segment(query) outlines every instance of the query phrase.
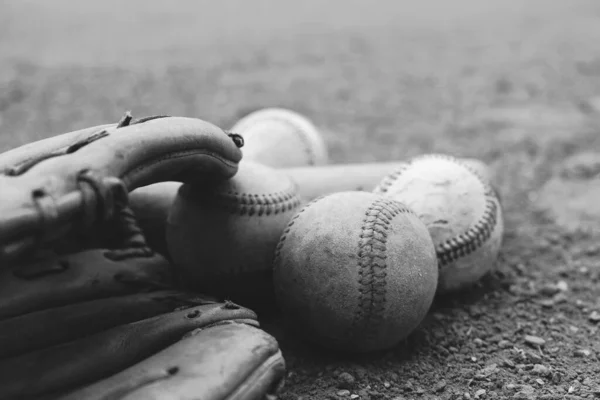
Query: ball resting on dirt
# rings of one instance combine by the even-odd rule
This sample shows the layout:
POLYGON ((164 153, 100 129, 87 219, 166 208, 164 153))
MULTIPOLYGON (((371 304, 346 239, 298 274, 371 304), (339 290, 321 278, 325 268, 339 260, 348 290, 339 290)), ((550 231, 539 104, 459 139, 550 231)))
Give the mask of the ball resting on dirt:
POLYGON ((284 175, 269 167, 254 163, 247 162, 240 165, 239 171, 233 178, 210 187, 202 186, 183 185, 180 189, 169 214, 166 231, 169 252, 185 286, 190 289, 237 301, 254 307, 272 298, 271 266, 277 243, 288 222, 300 207, 301 201, 297 196, 294 184, 284 175))
POLYGON ((429 154, 414 158, 405 165, 387 177, 375 188, 374 192, 399 201, 411 208, 427 226, 435 244, 440 271, 438 292, 446 292, 464 288, 476 282, 495 266, 502 241, 503 231, 503 219, 501 205, 495 192, 488 183, 463 162, 456 158, 444 155, 429 154))
POLYGON ((244 155, 244 160, 252 160, 268 166, 279 168, 284 167, 310 166, 327 164, 328 160, 327 147, 321 133, 313 123, 306 117, 292 110, 272 107, 255 111, 241 118, 230 130, 240 135, 246 140, 242 151, 244 155))
POLYGON ((438 273, 434 245, 425 226, 412 211, 399 202, 368 192, 338 192, 317 199, 309 203, 290 221, 277 247, 273 273, 276 301, 289 325, 310 341, 332 349, 350 352, 365 352, 391 348, 416 329, 428 311, 435 295, 438 273))

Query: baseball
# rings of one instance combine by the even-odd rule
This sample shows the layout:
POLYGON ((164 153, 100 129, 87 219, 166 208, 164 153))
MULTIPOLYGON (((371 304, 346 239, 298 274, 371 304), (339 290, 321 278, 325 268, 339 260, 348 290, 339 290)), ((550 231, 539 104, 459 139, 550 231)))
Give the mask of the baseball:
POLYGON ((288 177, 269 167, 254 163, 248 162, 241 164, 238 173, 231 179, 217 184, 212 187, 183 185, 176 196, 167 220, 166 239, 170 255, 184 285, 189 289, 253 305, 261 305, 263 301, 272 296, 271 264, 277 243, 288 222, 300 207, 300 200, 297 196, 295 187, 288 177))
MULTIPOLYGON (((384 162, 351 163, 282 168, 282 170, 297 184, 298 192, 302 198, 309 201, 327 194, 344 191, 372 191, 381 181, 385 177, 404 165, 406 161, 388 161, 384 162)), ((462 158, 460 160, 477 172, 486 181, 492 184, 492 176, 489 166, 476 158, 462 158)))
POLYGON ((373 192, 402 202, 415 211, 428 228, 435 245, 440 270, 438 290, 442 292, 457 290, 473 284, 494 267, 501 245, 503 233, 503 219, 501 205, 495 192, 488 183, 466 164, 451 156, 431 154, 414 158, 405 165, 383 179, 373 192))
POLYGON ((485 182, 490 183, 492 180, 492 175, 489 166, 482 161, 476 158, 459 158, 460 161, 468 167, 479 175, 485 182))
POLYGON ((328 163, 328 157, 326 145, 322 135, 314 124, 306 117, 292 110, 281 108, 266 108, 251 113, 239 120, 230 130, 240 135, 244 138, 245 143, 242 149, 244 160, 253 160, 272 167, 285 167, 322 165, 328 163))
POLYGON ((276 302, 290 326, 312 342, 334 349, 351 352, 365 352, 381 350, 395 346, 420 324, 432 304, 438 279, 438 272, 434 245, 425 225, 411 210, 399 202, 368 192, 351 191, 334 193, 317 199, 309 203, 291 220, 280 239, 274 259, 273 279, 276 302))

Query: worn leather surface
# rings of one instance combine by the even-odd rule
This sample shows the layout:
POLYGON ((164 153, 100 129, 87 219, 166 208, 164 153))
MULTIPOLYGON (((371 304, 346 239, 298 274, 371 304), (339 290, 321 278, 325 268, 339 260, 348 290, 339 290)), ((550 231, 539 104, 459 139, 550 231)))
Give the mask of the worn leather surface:
POLYGON ((63 256, 48 254, 35 261, 19 264, 0 270, 0 318, 7 318, 47 308, 57 307, 72 303, 169 287, 173 284, 172 267, 165 259, 157 255, 146 257, 131 257, 120 260, 112 260, 105 255, 110 251, 104 249, 97 249, 63 256))
POLYGON ((250 324, 230 321, 220 324, 195 330, 180 341, 149 358, 113 376, 60 398, 62 400, 88 399, 153 400, 166 399, 189 400, 258 400, 266 398, 265 395, 274 394, 284 381, 285 363, 277 343, 273 337, 250 324))
MULTIPOLYGON (((130 205, 129 191, 163 181, 203 185, 229 179, 237 173, 243 140, 207 122, 193 118, 163 117, 134 120, 127 114, 119 123, 88 128, 28 144, 0 155, 0 352, 0 399, 52 399, 103 382, 91 393, 74 393, 70 398, 120 399, 124 396, 103 381, 143 362, 137 370, 169 368, 158 359, 149 359, 181 341, 188 333, 226 321, 237 321, 253 329, 236 331, 229 342, 224 333, 195 335, 193 340, 185 342, 186 351, 170 351, 170 362, 186 365, 188 355, 194 354, 194 382, 172 380, 178 398, 197 398, 197 387, 208 388, 214 399, 253 399, 265 396, 283 376, 284 365, 276 340, 259 329, 256 312, 226 300, 180 290, 171 262, 161 254, 158 237, 148 241, 139 223, 162 216, 155 212, 168 210, 168 195, 165 203, 152 196, 137 198, 143 206, 130 205)), ((147 386, 141 398, 164 398, 165 391, 147 386)))
POLYGON ((0 219, 0 244, 3 253, 10 253, 6 246, 19 246, 32 247, 31 241, 50 241, 71 231, 89 229, 91 225, 111 217, 114 202, 122 201, 123 193, 161 181, 174 181, 201 184, 207 181, 224 180, 235 175, 242 155, 237 141, 218 127, 199 119, 179 117, 162 117, 123 126, 101 126, 96 129, 89 128, 79 132, 67 133, 65 137, 47 139, 48 150, 41 143, 18 149, 0 159, 4 172, 0 177, 0 190, 4 199, 0 219))
MULTIPOLYGON (((39 395, 72 389, 108 377, 149 357, 181 339, 185 334, 197 328, 221 321, 234 319, 245 320, 255 320, 256 316, 252 311, 238 306, 231 306, 226 303, 217 303, 192 307, 119 326, 69 342, 16 356, 0 359, 0 398, 34 398, 39 395)), ((208 364, 206 368, 214 368, 208 364)))

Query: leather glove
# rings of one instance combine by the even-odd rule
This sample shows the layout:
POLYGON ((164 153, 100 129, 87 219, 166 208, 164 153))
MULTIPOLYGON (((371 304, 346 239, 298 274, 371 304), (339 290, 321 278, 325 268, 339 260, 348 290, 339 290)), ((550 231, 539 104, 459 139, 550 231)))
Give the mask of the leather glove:
MULTIPOLYGON (((119 123, 93 127, 41 140, 0 154, 0 191, 2 198, 0 209, 0 385, 0 399, 260 399, 274 396, 283 384, 285 363, 276 340, 261 329, 254 311, 231 302, 179 289, 172 264, 149 244, 129 203, 129 193, 136 188, 167 181, 201 185, 234 177, 241 159, 242 139, 200 119, 159 116, 135 120, 127 113, 119 123)), ((153 200, 141 199, 150 205, 153 200)))

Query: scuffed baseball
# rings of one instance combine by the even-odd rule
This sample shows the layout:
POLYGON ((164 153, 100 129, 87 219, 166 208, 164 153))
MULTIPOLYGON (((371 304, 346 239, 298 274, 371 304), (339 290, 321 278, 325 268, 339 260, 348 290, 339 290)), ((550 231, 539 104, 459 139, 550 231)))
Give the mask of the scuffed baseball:
POLYGON ((271 273, 271 266, 277 243, 287 224, 300 207, 301 201, 297 196, 295 186, 288 177, 269 167, 249 162, 240 165, 238 173, 231 179, 211 187, 186 185, 181 187, 173 203, 167 220, 166 237, 169 252, 185 287, 219 297, 233 300, 239 303, 259 306, 273 296, 271 273))
MULTIPOLYGON (((282 168, 282 171, 289 175, 298 187, 298 191, 302 198, 309 201, 327 194, 344 191, 372 191, 381 181, 385 177, 405 165, 406 161, 385 161, 383 162, 353 163, 332 164, 320 166, 311 166, 282 168)), ((475 171, 487 182, 493 185, 492 180, 492 174, 489 166, 480 160, 473 158, 462 158, 461 160, 475 171)))
POLYGON ((503 230, 503 217, 501 204, 494 190, 482 177, 459 159, 448 155, 429 154, 414 158, 405 165, 383 179, 374 192, 402 202, 415 211, 428 228, 435 245, 440 270, 438 292, 446 292, 464 288, 476 282, 495 266, 502 242, 503 230))
POLYGON ((284 167, 311 166, 327 164, 328 160, 328 153, 325 141, 321 133, 311 120, 297 112, 283 108, 272 107, 258 110, 247 115, 239 120, 230 130, 242 136, 245 142, 242 152, 244 156, 243 160, 251 160, 273 167, 284 167))
POLYGON ((399 202, 368 192, 351 191, 334 193, 317 199, 307 204, 290 222, 280 239, 274 261, 273 280, 277 304, 290 327, 308 340, 326 347, 347 352, 366 352, 387 349, 395 345, 417 328, 431 306, 436 290, 438 272, 434 245, 425 225, 409 208, 399 202))
POLYGON ((492 174, 490 170, 489 166, 482 161, 476 158, 467 157, 463 158, 457 158, 468 167, 475 172, 487 183, 492 183, 492 174))

